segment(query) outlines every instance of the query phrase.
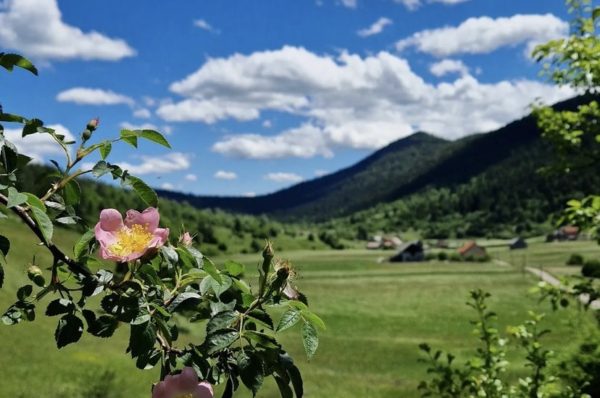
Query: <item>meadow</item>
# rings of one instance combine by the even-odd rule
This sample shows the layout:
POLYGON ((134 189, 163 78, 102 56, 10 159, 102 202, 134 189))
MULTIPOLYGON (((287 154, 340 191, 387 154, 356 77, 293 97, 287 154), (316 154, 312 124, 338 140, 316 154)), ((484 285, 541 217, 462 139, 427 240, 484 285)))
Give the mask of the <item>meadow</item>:
MULTIPOLYGON (((304 373, 306 397, 418 397, 417 385, 426 375, 426 366, 418 361, 422 357, 417 347, 422 341, 458 354, 458 363, 472 351, 475 341, 469 321, 475 316, 464 304, 470 289, 481 288, 493 293, 489 306, 500 314, 499 327, 502 332, 509 325, 519 324, 526 319, 528 310, 548 313, 545 323, 553 332, 544 339, 548 346, 564 352, 578 343, 576 329, 585 330, 591 323, 587 316, 576 311, 551 312, 548 304, 538 302, 538 297, 529 290, 536 284, 535 278, 521 269, 521 264, 545 266, 547 270, 560 270, 570 254, 575 251, 588 256, 599 256, 600 251, 594 242, 543 243, 538 241, 531 244, 529 249, 510 253, 503 245, 490 248, 493 258, 516 263, 515 267, 497 264, 429 262, 412 264, 392 264, 380 261, 391 253, 356 249, 341 251, 290 251, 277 254, 292 261, 298 272, 297 286, 308 296, 311 307, 325 320, 328 329, 321 333, 320 348, 310 363, 304 357, 299 330, 293 329, 283 332, 281 339, 304 373)), ((102 340, 85 334, 81 343, 56 350, 53 333, 58 318, 43 317, 44 303, 39 303, 37 321, 10 327, 0 324, 0 367, 2 374, 0 397, 113 397, 149 397, 149 385, 158 378, 157 370, 139 371, 124 354, 128 338, 125 326, 119 329, 114 339, 102 340), (111 392, 107 395, 101 395, 104 387, 111 392), (12 379, 26 382, 12 383, 12 379)), ((12 243, 5 285, 0 291, 0 306, 3 310, 14 301, 16 287, 26 280, 25 270, 34 255, 39 264, 47 264, 48 258, 43 247, 33 245, 30 233, 20 223, 4 220, 0 233, 9 237, 12 243)), ((259 254, 230 256, 246 264, 250 281, 254 281, 254 265, 259 261, 259 254)), ((56 242, 67 248, 75 237, 69 231, 59 231, 56 242)), ((274 383, 268 380, 258 397, 278 397, 274 383)), ((202 324, 191 324, 185 339, 203 336, 202 324)), ((515 378, 523 371, 521 362, 509 370, 515 378)), ((235 396, 252 396, 242 388, 235 396)), ((517 352, 511 348, 508 358, 517 358, 517 352)))

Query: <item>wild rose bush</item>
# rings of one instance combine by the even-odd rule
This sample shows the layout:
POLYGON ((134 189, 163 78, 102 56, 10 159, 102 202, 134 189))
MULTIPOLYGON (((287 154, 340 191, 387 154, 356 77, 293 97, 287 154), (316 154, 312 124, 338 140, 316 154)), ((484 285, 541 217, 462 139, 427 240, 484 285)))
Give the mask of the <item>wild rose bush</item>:
MULTIPOLYGON (((242 383, 256 395, 266 377, 273 376, 283 397, 303 396, 303 384, 299 370, 276 338, 278 334, 301 322, 303 345, 310 358, 318 347, 318 328, 324 329, 323 321, 308 308, 306 297, 298 291, 293 283, 294 271, 287 261, 275 260, 271 244, 267 242, 263 250, 256 290, 243 277, 246 266, 229 260, 220 268, 193 246, 193 230, 174 237, 167 228, 160 228, 160 213, 157 194, 140 179, 107 160, 114 144, 125 143, 137 148, 138 140, 147 140, 171 148, 161 133, 151 130, 121 130, 119 138, 91 143, 99 126, 98 118, 89 122, 77 142, 70 142, 38 119, 6 113, 0 107, 0 122, 22 125, 22 135, 47 134, 62 148, 65 158, 63 163, 52 161, 56 169, 43 196, 19 191, 19 172, 32 160, 6 139, 0 123, 0 217, 12 212, 31 230, 52 255, 52 264, 33 264, 27 271, 31 283, 18 289, 16 302, 5 311, 1 319, 4 325, 15 325, 23 321, 34 321, 41 300, 47 296, 55 296, 42 311, 49 317, 59 317, 54 335, 58 349, 79 341, 84 331, 99 338, 110 338, 119 325, 128 325, 130 332, 129 344, 125 349, 140 370, 160 366, 160 380, 147 391, 155 398, 213 397, 213 385, 225 384, 223 397, 231 397, 242 383), (88 228, 76 212, 80 194, 77 178, 84 175, 107 176, 136 192, 148 206, 144 211, 127 210, 124 218, 117 209, 103 209, 94 228, 88 228), (71 253, 52 243, 57 224, 79 224, 87 230, 75 244, 71 253), (205 340, 178 346, 180 324, 205 330, 205 340), (98 153, 101 159, 90 169, 86 169, 82 160, 98 153), (272 318, 282 313, 277 322, 272 318)), ((37 70, 27 59, 15 54, 0 53, 0 66, 10 70, 18 66, 37 75, 37 70)), ((0 289, 4 280, 4 267, 12 266, 9 239, 0 235, 0 289)))

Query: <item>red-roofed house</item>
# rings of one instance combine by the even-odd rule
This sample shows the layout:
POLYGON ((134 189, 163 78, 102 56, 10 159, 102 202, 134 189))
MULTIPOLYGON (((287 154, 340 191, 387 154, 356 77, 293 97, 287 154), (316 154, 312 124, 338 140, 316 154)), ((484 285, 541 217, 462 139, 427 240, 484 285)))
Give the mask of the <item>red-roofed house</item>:
POLYGON ((479 258, 487 256, 487 253, 485 248, 481 246, 477 245, 476 241, 467 241, 463 246, 458 249, 458 253, 463 257, 470 257, 479 258))

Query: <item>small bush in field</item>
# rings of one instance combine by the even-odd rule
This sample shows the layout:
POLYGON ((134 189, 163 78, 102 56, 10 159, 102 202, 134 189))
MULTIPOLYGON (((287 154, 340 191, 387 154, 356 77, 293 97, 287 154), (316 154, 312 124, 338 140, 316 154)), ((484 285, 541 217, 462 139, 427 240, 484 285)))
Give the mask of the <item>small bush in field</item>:
POLYGON ((448 258, 448 254, 446 252, 442 251, 437 254, 438 261, 446 261, 448 258))
POLYGON ((600 261, 598 260, 587 260, 582 268, 581 272, 583 276, 594 278, 600 278, 600 261))
POLYGON ((584 264, 584 258, 582 255, 574 253, 570 256, 566 263, 566 265, 579 266, 584 264))

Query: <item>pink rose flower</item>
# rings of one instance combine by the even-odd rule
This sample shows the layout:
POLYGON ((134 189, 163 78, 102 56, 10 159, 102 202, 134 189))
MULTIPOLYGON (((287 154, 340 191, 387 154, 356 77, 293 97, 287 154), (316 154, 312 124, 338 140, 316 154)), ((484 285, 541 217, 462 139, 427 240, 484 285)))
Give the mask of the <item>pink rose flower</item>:
POLYGON ((189 232, 185 232, 180 236, 179 241, 180 242, 185 246, 188 247, 192 245, 193 241, 193 239, 189 232))
POLYGON ((95 227, 95 236, 100 245, 100 255, 102 259, 124 262, 135 260, 141 257, 150 250, 159 248, 166 243, 169 233, 169 228, 158 228, 160 215, 156 208, 148 208, 141 213, 135 210, 127 210, 125 221, 116 209, 103 209, 100 214, 100 220, 95 227))
POLYGON ((154 388, 152 394, 152 398, 213 398, 214 396, 213 390, 211 384, 207 382, 199 382, 197 375, 192 367, 185 367, 180 374, 167 376, 164 381, 159 382, 154 388))

